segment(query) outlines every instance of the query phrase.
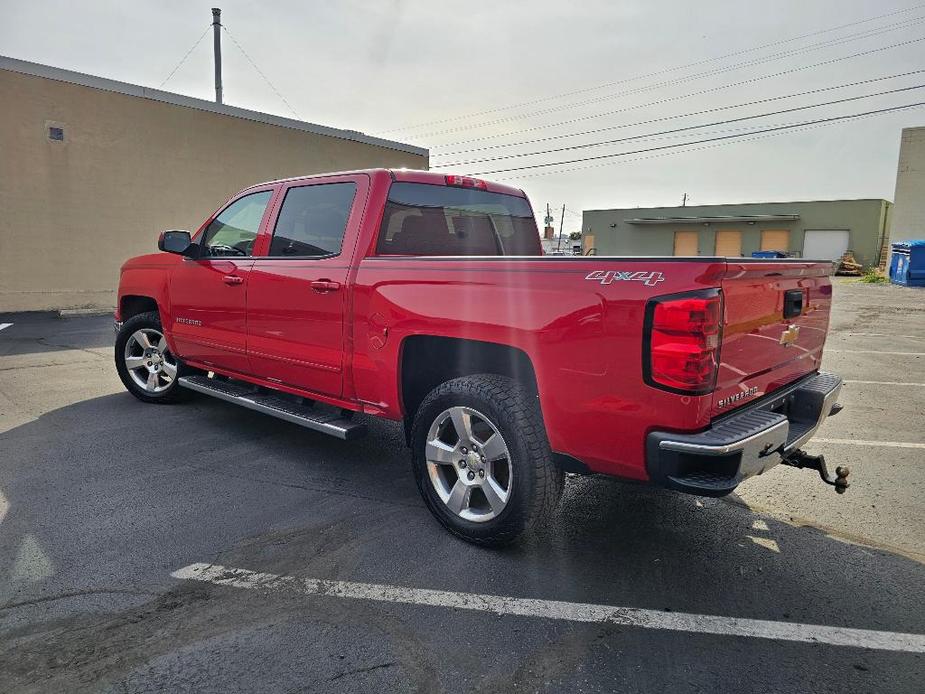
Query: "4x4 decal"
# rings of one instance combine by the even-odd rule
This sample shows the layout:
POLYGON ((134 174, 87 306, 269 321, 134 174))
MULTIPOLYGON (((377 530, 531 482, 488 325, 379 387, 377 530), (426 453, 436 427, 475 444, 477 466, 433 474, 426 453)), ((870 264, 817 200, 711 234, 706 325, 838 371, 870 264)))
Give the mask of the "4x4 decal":
POLYGON ((590 272, 585 278, 585 280, 599 281, 602 285, 607 285, 611 284, 615 281, 641 281, 647 286, 654 286, 666 279, 661 272, 653 271, 608 271, 598 270, 590 272))

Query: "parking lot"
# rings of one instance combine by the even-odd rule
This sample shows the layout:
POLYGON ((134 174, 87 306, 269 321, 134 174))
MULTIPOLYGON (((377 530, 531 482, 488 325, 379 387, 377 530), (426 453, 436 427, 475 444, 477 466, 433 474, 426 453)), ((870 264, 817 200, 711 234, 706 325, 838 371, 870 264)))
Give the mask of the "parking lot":
POLYGON ((810 471, 778 467, 724 499, 702 499, 597 477, 570 477, 555 521, 523 544, 504 550, 482 550, 452 538, 429 516, 414 487, 400 426, 374 419, 364 440, 343 442, 205 397, 177 406, 146 406, 125 392, 112 367, 112 325, 109 316, 0 315, 0 382, 0 689, 23 691, 577 691, 921 692, 925 663, 925 291, 838 279, 824 367, 844 376, 843 412, 827 421, 808 450, 851 467, 851 488, 841 497, 810 471))

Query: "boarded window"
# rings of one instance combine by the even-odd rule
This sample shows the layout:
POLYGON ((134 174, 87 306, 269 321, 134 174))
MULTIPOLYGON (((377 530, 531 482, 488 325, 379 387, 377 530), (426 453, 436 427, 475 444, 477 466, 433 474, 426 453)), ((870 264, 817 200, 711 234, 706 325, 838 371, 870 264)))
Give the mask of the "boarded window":
POLYGON ((788 251, 790 242, 790 234, 789 230, 761 230, 761 241, 760 250, 765 251, 788 251))
POLYGON ((676 231, 674 235, 674 245, 673 254, 676 256, 698 256, 698 243, 699 235, 697 231, 676 231))
POLYGON ((596 251, 595 242, 595 235, 583 235, 582 240, 581 253, 584 255, 588 255, 592 250, 596 251))
POLYGON ((715 255, 723 257, 734 257, 742 255, 741 248, 741 231, 723 230, 716 232, 715 241, 715 255))

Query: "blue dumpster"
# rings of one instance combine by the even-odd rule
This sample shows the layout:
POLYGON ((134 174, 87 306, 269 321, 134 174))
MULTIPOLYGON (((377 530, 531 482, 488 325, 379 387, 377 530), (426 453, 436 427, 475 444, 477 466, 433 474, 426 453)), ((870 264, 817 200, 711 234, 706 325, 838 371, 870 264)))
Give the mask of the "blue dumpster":
POLYGON ((908 240, 892 243, 892 254, 889 273, 890 281, 893 283, 908 286, 925 286, 925 240, 908 240))
POLYGON ((783 251, 770 250, 768 251, 758 251, 752 252, 751 256, 754 258, 784 258, 789 257, 787 253, 783 251))

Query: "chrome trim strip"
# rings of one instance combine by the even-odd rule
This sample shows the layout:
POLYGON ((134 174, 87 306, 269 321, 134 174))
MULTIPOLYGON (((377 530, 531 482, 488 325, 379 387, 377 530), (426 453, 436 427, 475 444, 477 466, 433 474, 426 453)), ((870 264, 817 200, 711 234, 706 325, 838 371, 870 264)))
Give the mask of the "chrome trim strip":
MULTIPOLYGON (((785 442, 788 433, 790 422, 781 422, 751 436, 728 445, 714 446, 677 441, 665 440, 659 442, 659 449, 663 450, 712 456, 719 456, 741 451, 766 438, 774 439, 782 427, 785 442)), ((780 449, 780 454, 786 455, 798 449, 808 441, 816 432, 829 415, 838 398, 843 383, 840 377, 837 385, 825 394, 821 408, 816 421, 812 427, 798 438, 780 449)), ((772 402, 796 392, 813 380, 811 378, 776 394, 772 402)), ((735 417, 736 413, 731 413, 730 417, 735 417)), ((760 405, 755 409, 763 409, 760 405)))
POLYGON ((790 427, 788 421, 782 421, 751 436, 734 443, 722 446, 713 446, 668 440, 659 442, 659 449, 715 456, 725 455, 745 449, 751 444, 765 438, 771 438, 781 430, 785 439, 790 427))

